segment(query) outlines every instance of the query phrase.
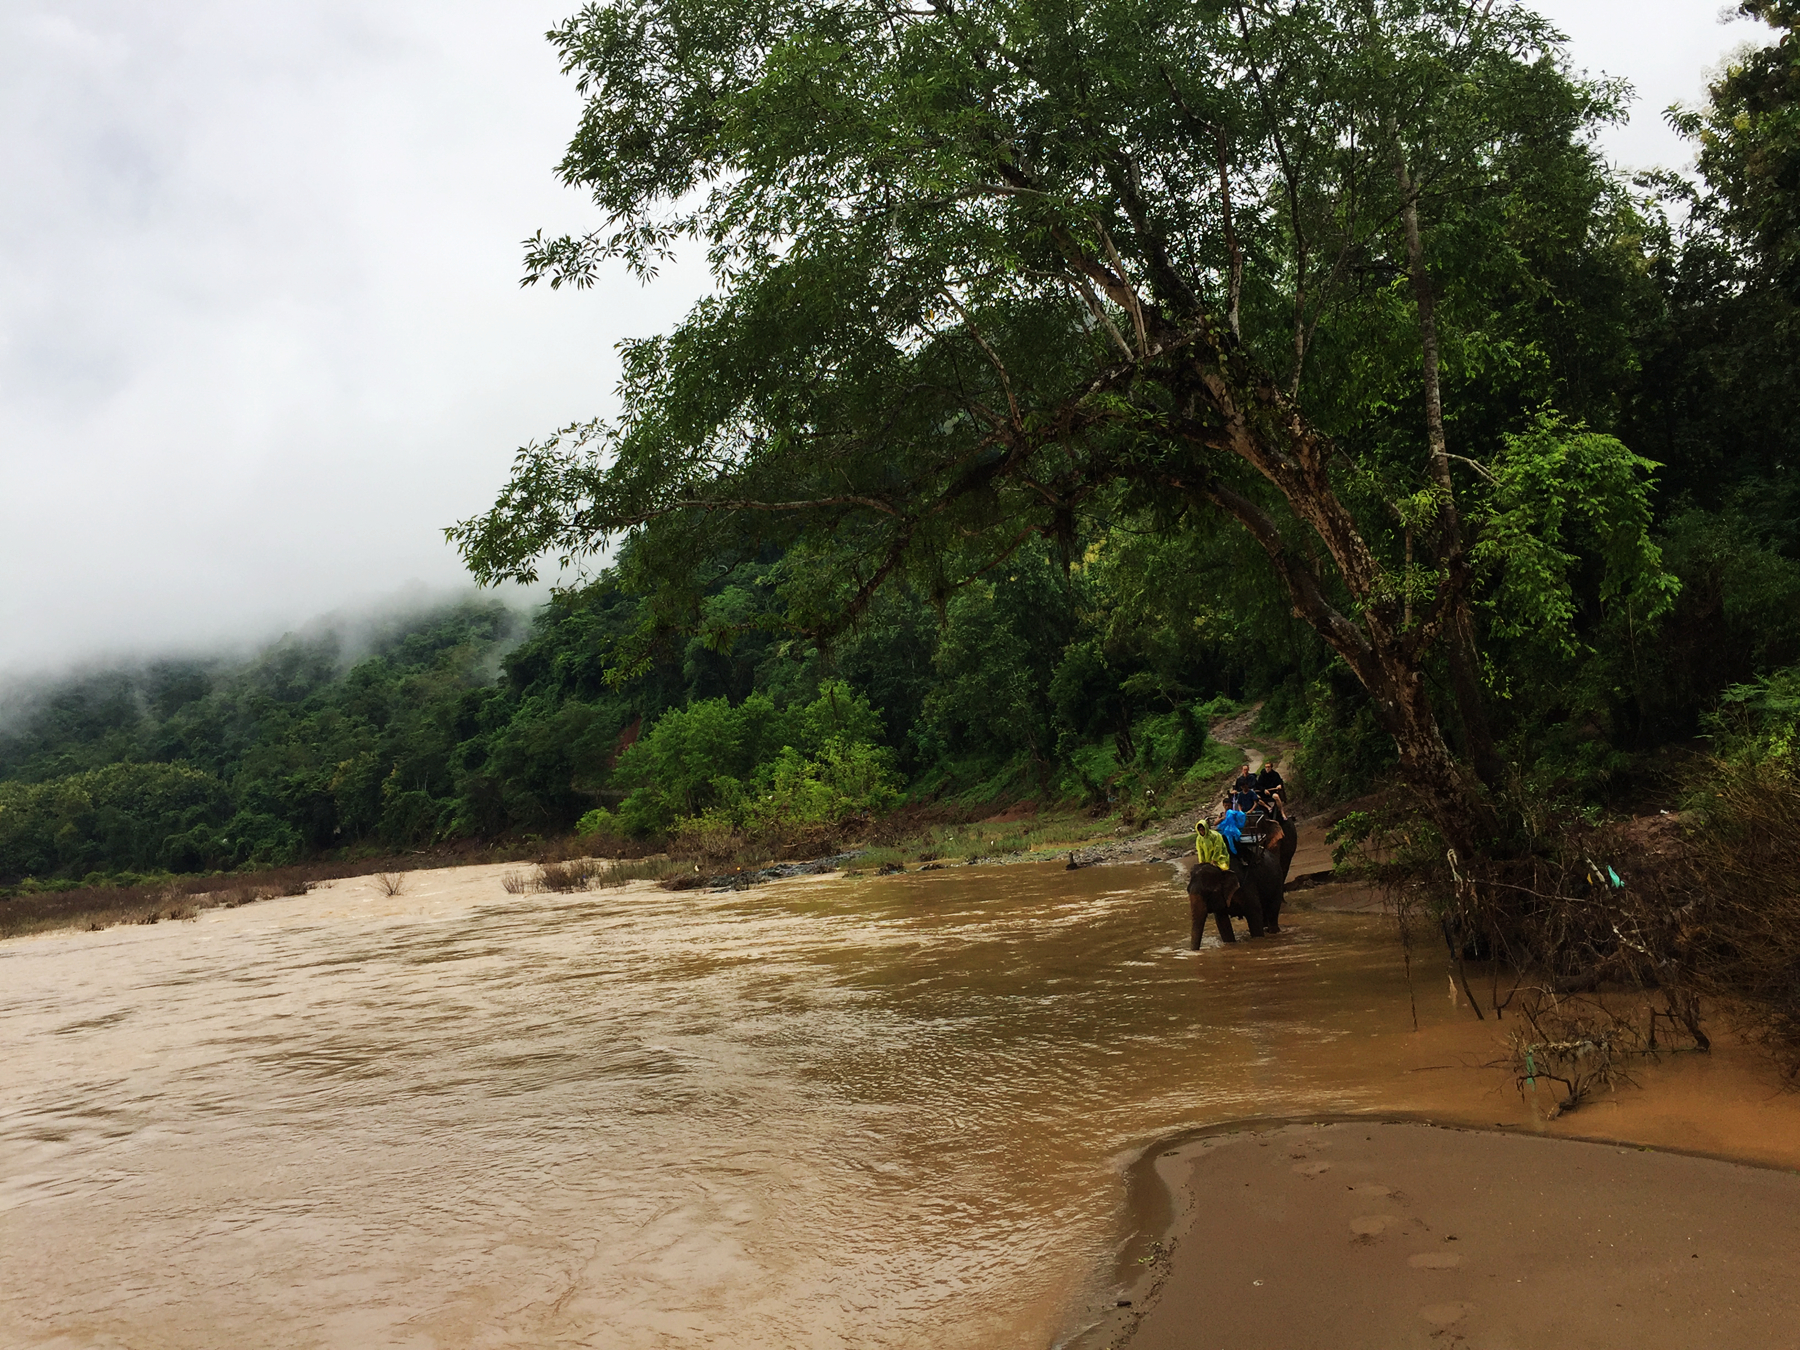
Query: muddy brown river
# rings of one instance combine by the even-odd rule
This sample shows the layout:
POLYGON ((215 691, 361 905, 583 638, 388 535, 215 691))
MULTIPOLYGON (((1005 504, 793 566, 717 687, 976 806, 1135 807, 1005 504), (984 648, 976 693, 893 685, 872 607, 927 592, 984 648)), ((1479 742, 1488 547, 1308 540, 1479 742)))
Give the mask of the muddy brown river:
MULTIPOLYGON (((1127 1170, 1150 1142, 1182 1129, 1242 1117, 1403 1109, 1486 1124, 1531 1122, 1530 1108, 1495 1069, 1495 1030, 1452 1005, 1441 960, 1417 972, 1418 1034, 1390 924, 1380 918, 1303 913, 1280 939, 1187 952, 1185 901, 1168 866, 1015 866, 787 883, 739 893, 628 891, 512 897, 497 867, 417 873, 394 899, 366 879, 183 922, 0 942, 0 1345, 11 1347, 931 1347, 935 1350, 1051 1346, 1093 1319, 1150 1218, 1128 1204, 1127 1170)), ((1633 1128, 1680 1132, 1651 1113, 1633 1128)))

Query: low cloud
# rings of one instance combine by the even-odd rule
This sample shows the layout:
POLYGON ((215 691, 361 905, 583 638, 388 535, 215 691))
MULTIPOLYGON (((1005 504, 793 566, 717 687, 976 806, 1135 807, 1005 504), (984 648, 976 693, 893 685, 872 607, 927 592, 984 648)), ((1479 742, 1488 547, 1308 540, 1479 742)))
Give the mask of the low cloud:
POLYGON ((441 528, 491 503, 517 445, 559 424, 612 410, 618 339, 667 327, 691 302, 700 278, 679 271, 650 293, 624 277, 585 295, 518 288, 520 240, 536 228, 579 229, 592 219, 586 203, 552 176, 579 106, 542 35, 566 4, 131 4, 26 2, 0 17, 0 106, 10 130, 1 147, 0 394, 0 668, 41 667, 92 653, 204 646, 265 637, 304 616, 415 582, 438 590, 468 581, 441 528))
MULTIPOLYGON (((613 412, 617 340, 668 328, 705 286, 699 267, 677 267, 646 290, 619 272, 590 293, 519 289, 520 238, 592 225, 590 205, 553 178, 579 104, 542 33, 576 7, 571 0, 323 0, 302 6, 262 0, 14 0, 0 20, 0 316, 0 671, 43 668, 104 652, 207 648, 266 639, 301 618, 415 583, 442 590, 467 580, 440 528, 491 503, 516 446, 560 424, 613 412)), ((1641 93, 1632 127, 1607 134, 1608 151, 1632 164, 1685 158, 1659 117, 1667 101, 1698 98, 1705 64, 1759 28, 1720 25, 1688 0, 1558 0, 1547 11, 1573 34, 1578 64, 1633 79, 1641 93)))

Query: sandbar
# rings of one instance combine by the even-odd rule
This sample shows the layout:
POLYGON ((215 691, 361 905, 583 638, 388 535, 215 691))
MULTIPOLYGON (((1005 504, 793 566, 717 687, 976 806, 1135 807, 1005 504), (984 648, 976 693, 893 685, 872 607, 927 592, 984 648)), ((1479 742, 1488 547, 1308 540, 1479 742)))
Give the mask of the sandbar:
POLYGON ((1633 1146, 1391 1121, 1277 1124, 1213 1134, 1163 1148, 1154 1170, 1175 1199, 1173 1222, 1121 1299, 1076 1343, 1148 1350, 1395 1350, 1404 1347, 1464 1347, 1481 1350, 1550 1345, 1588 1350, 1727 1350, 1800 1346, 1800 1173, 1633 1146))

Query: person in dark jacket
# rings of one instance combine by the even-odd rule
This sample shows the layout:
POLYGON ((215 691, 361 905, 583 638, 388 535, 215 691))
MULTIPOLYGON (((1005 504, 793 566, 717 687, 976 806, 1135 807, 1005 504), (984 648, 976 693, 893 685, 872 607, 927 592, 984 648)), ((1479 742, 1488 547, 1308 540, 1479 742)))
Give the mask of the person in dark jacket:
POLYGON ((1278 817, 1282 830, 1278 856, 1281 879, 1285 887, 1298 841, 1297 823, 1290 814, 1286 800, 1285 785, 1279 771, 1267 761, 1255 777, 1256 792, 1278 817))

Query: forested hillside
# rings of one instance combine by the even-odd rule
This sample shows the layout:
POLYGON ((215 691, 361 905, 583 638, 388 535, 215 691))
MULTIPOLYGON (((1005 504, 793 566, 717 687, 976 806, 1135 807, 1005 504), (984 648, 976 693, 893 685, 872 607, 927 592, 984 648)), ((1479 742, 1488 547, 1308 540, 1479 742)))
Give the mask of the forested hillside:
MULTIPOLYGON (((905 593, 878 607, 863 630, 828 649, 755 624, 782 578, 781 560, 724 565, 704 601, 705 634, 659 632, 646 600, 627 586, 632 556, 596 584, 557 598, 527 622, 492 601, 413 616, 352 661, 333 637, 285 639, 246 663, 166 662, 88 674, 35 693, 0 729, 0 875, 10 880, 275 865, 311 856, 568 832, 578 824, 651 839, 708 816, 736 827, 826 824, 898 805, 904 795, 985 802, 1051 796, 1097 805, 1169 786, 1204 755, 1207 699, 1279 687, 1307 654, 1276 613, 1260 643, 1234 623, 1212 638, 1150 591, 1127 537, 1113 554, 1100 547, 1068 577, 1037 554, 938 612, 905 593)), ((1185 558, 1186 589, 1231 585, 1229 562, 1185 558)))
MULTIPOLYGON (((530 276, 579 285, 605 261, 649 267, 657 242, 647 213, 738 154, 737 206, 686 222, 736 258, 729 284, 675 332, 626 351, 626 421, 572 429, 528 450, 495 510, 452 531, 479 577, 532 576, 544 554, 616 549, 601 576, 524 619, 482 603, 414 617, 351 660, 334 640, 290 638, 246 662, 170 661, 74 677, 22 700, 0 727, 0 882, 277 863, 320 854, 586 831, 640 839, 843 821, 911 801, 1065 800, 1111 811, 1205 773, 1208 717, 1249 699, 1301 746, 1297 772, 1315 800, 1348 797, 1390 776, 1531 810, 1591 817, 1665 782, 1661 752, 1722 726, 1791 722, 1800 639, 1800 395, 1796 389, 1800 182, 1793 15, 1758 2, 1780 41, 1725 71, 1708 107, 1679 114, 1702 173, 1625 182, 1594 150, 1594 129, 1622 113, 1624 91, 1571 71, 1554 35, 1527 11, 1504 6, 1479 33, 1421 4, 1376 34, 1345 9, 1345 60, 1314 62, 1302 16, 1251 26, 1186 8, 1168 22, 1222 62, 1216 87, 1152 66, 1106 66, 1130 125, 1092 122, 1067 52, 1044 29, 1035 66, 992 31, 939 40, 917 23, 867 59, 863 95, 943 153, 895 162, 869 123, 823 131, 784 81, 849 80, 850 49, 827 43, 726 92, 677 53, 667 85, 595 102, 563 172, 590 190, 621 232, 533 245, 530 276), (1012 104, 1019 137, 969 131, 951 89, 1043 77, 1044 105, 1012 104), (823 137, 871 176, 831 187, 804 175, 823 137), (713 129, 632 166, 609 150, 713 129), (771 159, 724 147, 760 116, 771 159), (1288 72, 1281 107, 1257 94, 1259 62, 1288 72), (1399 71, 1418 97, 1404 108, 1383 103, 1399 71)), ((610 8, 573 21, 556 37, 571 65, 624 58, 610 8)))
MULTIPOLYGON (((87 674, 36 692, 0 728, 0 875, 9 881, 273 865, 315 856, 568 832, 597 808, 615 833, 655 838, 709 811, 754 825, 754 802, 785 783, 779 806, 790 821, 835 820, 912 800, 1057 799, 1110 810, 1173 786, 1206 755, 1205 723, 1237 701, 1265 700, 1265 726, 1298 736, 1306 791, 1320 800, 1351 795, 1379 780, 1395 758, 1362 693, 1287 609, 1263 558, 1196 531, 1155 539, 1124 511, 1068 564, 1044 548, 1021 548, 998 574, 959 591, 938 608, 908 588, 878 598, 863 622, 826 647, 787 631, 770 613, 790 565, 718 558, 689 633, 663 624, 634 578, 632 550, 602 579, 524 618, 491 601, 411 616, 352 660, 335 637, 287 638, 247 662, 169 661, 87 674)), ((1589 596, 1578 642, 1546 650, 1524 638, 1502 729, 1508 755, 1549 799, 1592 808, 1654 784, 1652 751, 1695 735, 1729 689, 1736 707, 1759 702, 1752 684, 1800 659, 1800 561, 1770 504, 1781 477, 1741 472, 1736 482, 1659 498, 1658 544, 1682 591, 1670 611, 1632 633, 1589 596)))

